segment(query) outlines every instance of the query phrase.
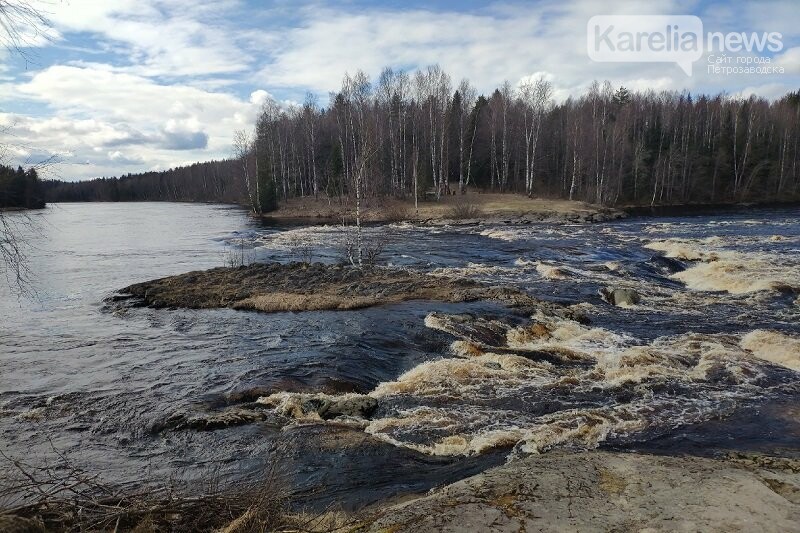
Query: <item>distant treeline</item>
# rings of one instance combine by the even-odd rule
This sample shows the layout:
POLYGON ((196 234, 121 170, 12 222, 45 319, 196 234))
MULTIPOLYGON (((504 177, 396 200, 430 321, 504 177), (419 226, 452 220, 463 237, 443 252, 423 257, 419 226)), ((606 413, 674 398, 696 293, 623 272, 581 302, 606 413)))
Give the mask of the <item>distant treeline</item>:
POLYGON ((236 162, 227 160, 193 164, 164 171, 156 171, 129 175, 117 178, 102 178, 79 182, 68 182, 56 180, 43 182, 45 197, 49 202, 134 201, 162 201, 246 203, 247 199, 239 174, 240 165, 236 162))
POLYGON ((36 209, 45 207, 45 198, 42 183, 39 179, 35 167, 26 170, 21 167, 16 168, 0 165, 0 208, 23 208, 36 209))
POLYGON ((577 200, 609 205, 659 205, 789 201, 800 199, 800 90, 775 101, 752 97, 712 96, 666 91, 635 92, 595 81, 583 95, 555 103, 552 84, 541 76, 513 87, 507 82, 487 96, 480 96, 466 79, 454 86, 449 76, 436 65, 412 74, 385 69, 374 83, 362 72, 345 76, 340 91, 331 94, 327 107, 321 107, 311 95, 302 106, 282 107, 272 100, 265 102, 252 133, 237 132, 234 139, 235 159, 136 175, 78 183, 49 182, 46 186, 48 201, 138 200, 209 201, 248 203, 257 210, 268 211, 289 198, 301 196, 431 198, 471 188, 577 200))
POLYGON ((253 134, 238 133, 236 145, 253 203, 265 210, 275 207, 275 200, 320 193, 377 196, 412 197, 426 192, 440 196, 468 186, 497 191, 511 191, 547 197, 569 198, 610 205, 645 205, 755 201, 784 201, 800 197, 800 90, 773 102, 754 97, 711 96, 662 91, 633 92, 595 81, 584 94, 555 104, 551 82, 543 78, 531 79, 514 88, 507 82, 488 96, 480 96, 466 79, 454 87, 448 74, 435 66, 411 74, 385 69, 374 84, 363 72, 345 77, 340 91, 332 94, 327 108, 320 108, 310 95, 303 106, 284 109, 270 101, 264 105, 253 134))

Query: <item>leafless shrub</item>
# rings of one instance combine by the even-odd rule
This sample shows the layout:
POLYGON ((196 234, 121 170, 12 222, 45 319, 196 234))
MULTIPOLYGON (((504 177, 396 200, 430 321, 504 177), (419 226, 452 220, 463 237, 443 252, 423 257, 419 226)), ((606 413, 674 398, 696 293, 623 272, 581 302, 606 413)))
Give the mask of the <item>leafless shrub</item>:
POLYGON ((451 207, 448 214, 449 218, 456 220, 471 219, 480 217, 482 213, 479 206, 463 198, 459 197, 451 207))
POLYGON ((400 222, 408 220, 411 218, 411 210, 405 205, 395 203, 385 206, 382 211, 382 218, 387 222, 400 222))
POLYGON ((293 236, 286 240, 286 245, 292 256, 302 263, 311 263, 313 257, 314 249, 311 243, 304 241, 298 236, 293 236))
POLYGON ((321 532, 353 531, 362 524, 365 516, 341 512, 334 503, 319 512, 291 512, 290 507, 293 502, 285 473, 281 471, 287 443, 282 442, 277 444, 259 482, 223 488, 215 476, 205 483, 181 487, 174 480, 162 487, 128 491, 104 482, 98 474, 91 474, 76 466, 62 453, 53 448, 54 459, 39 465, 12 458, 0 451, 0 530, 41 532, 134 531, 138 533, 177 532, 261 533, 274 531, 321 532), (197 495, 189 497, 192 487, 197 495))
POLYGON ((127 492, 102 481, 98 474, 91 474, 75 466, 62 454, 54 450, 55 460, 39 465, 12 458, 0 451, 0 526, 7 528, 26 526, 34 531, 120 531, 155 532, 159 531, 186 532, 223 530, 230 533, 264 532, 287 529, 297 531, 297 518, 288 513, 289 491, 276 467, 277 461, 271 461, 260 482, 223 490, 214 480, 201 487, 197 496, 186 496, 188 487, 179 488, 173 485, 127 492))
POLYGON ((383 255, 388 244, 388 239, 384 236, 377 236, 368 240, 363 247, 363 252, 362 250, 364 264, 368 266, 372 266, 376 265, 383 255))
POLYGON ((246 249, 244 242, 244 239, 240 239, 239 243, 236 247, 225 252, 223 257, 225 266, 231 268, 235 268, 252 264, 255 260, 255 255, 252 249, 246 249))
POLYGON ((342 225, 343 237, 340 248, 340 253, 343 263, 349 263, 353 266, 358 266, 359 264, 358 239, 357 230, 353 227, 347 225, 343 223, 342 225))
POLYGON ((342 227, 344 234, 341 247, 341 254, 345 263, 349 263, 353 266, 360 267, 366 266, 368 267, 375 266, 381 259, 390 241, 387 235, 383 234, 374 234, 370 235, 362 232, 360 240, 356 227, 343 225, 342 227))

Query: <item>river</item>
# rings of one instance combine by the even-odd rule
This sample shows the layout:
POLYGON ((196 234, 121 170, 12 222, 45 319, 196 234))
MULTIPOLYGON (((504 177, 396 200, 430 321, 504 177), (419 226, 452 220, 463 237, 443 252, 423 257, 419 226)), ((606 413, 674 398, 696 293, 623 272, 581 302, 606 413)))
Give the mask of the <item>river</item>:
POLYGON ((505 461, 510 455, 542 452, 559 447, 627 449, 711 455, 732 450, 754 450, 800 457, 798 338, 800 334, 800 209, 753 209, 741 214, 629 219, 605 224, 455 227, 415 227, 404 223, 366 229, 367 240, 385 247, 382 260, 391 265, 521 287, 541 298, 582 307, 591 324, 545 322, 547 340, 523 335, 528 320, 495 303, 453 304, 414 302, 355 311, 264 314, 226 310, 118 309, 104 300, 130 283, 225 264, 233 258, 286 261, 306 259, 331 263, 343 259, 343 232, 337 227, 278 228, 259 225, 242 210, 231 206, 163 203, 56 204, 32 214, 36 229, 28 235, 30 268, 35 295, 22 298, 0 285, 0 430, 4 452, 14 457, 45 458, 56 450, 113 483, 138 484, 177 477, 190 481, 215 476, 231 482, 257 477, 267 464, 278 462, 297 493, 321 505, 335 500, 351 508, 392 495, 423 491, 505 461), (205 417, 231 409, 242 392, 286 403, 313 393, 373 395, 381 404, 373 420, 336 423, 289 420, 277 413, 260 422, 213 430, 159 431, 176 412, 205 417), (596 361, 590 368, 533 365, 511 355, 486 354, 468 360, 434 318, 466 314, 497 319, 516 329, 518 348, 557 349, 596 361), (603 301, 598 291, 605 287, 634 288, 642 295, 641 304, 618 308, 603 301))

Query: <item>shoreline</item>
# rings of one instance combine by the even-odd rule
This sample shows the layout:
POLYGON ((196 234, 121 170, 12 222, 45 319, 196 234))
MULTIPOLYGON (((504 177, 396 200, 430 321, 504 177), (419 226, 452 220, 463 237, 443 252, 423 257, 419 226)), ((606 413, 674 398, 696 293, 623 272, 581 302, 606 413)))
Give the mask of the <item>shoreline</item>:
POLYGON ((788 201, 786 202, 725 203, 705 204, 685 204, 642 206, 619 206, 631 217, 651 217, 655 218, 664 217, 698 216, 709 215, 739 214, 762 209, 773 209, 777 210, 786 209, 800 209, 800 201, 788 201))
MULTIPOLYGON (((763 209, 787 209, 800 208, 800 200, 780 201, 647 205, 622 205, 611 207, 559 199, 537 198, 531 199, 515 193, 468 193, 467 195, 443 197, 440 202, 420 202, 419 212, 415 212, 412 202, 396 202, 364 208, 362 223, 366 226, 403 222, 423 226, 443 226, 516 225, 566 223, 601 223, 633 217, 649 218, 737 214, 763 209), (477 211, 474 216, 456 217, 448 216, 448 212, 460 201, 474 205, 477 211), (487 210, 482 209, 486 204, 490 204, 487 210), (507 205, 501 205, 508 199, 507 205)), ((322 199, 296 198, 274 212, 252 216, 267 226, 302 226, 341 225, 345 216, 349 224, 354 222, 352 208, 322 199)))
MULTIPOLYGON (((464 196, 446 196, 439 202, 420 202, 420 214, 415 213, 412 202, 391 200, 363 208, 362 225, 371 226, 402 222, 424 226, 472 226, 496 224, 521 225, 541 223, 595 223, 612 221, 632 217, 651 218, 733 214, 762 209, 787 209, 800 208, 800 200, 753 202, 729 202, 705 204, 622 205, 610 207, 560 199, 536 198, 531 199, 515 193, 469 193, 464 196), (478 199, 476 205, 480 208, 487 198, 493 199, 490 203, 501 204, 510 198, 514 200, 506 207, 496 205, 486 213, 480 213, 475 216, 454 218, 445 215, 458 200, 466 200, 467 205, 478 199), (529 202, 529 205, 520 207, 520 202, 529 202), (381 213, 387 206, 389 213, 381 213)), ((320 198, 305 197, 292 199, 274 212, 259 215, 252 213, 248 214, 266 226, 290 227, 305 226, 342 225, 344 215, 348 223, 354 223, 353 208, 337 201, 320 198)), ((90 202, 48 202, 48 205, 94 203, 171 203, 213 205, 223 205, 250 211, 246 205, 234 203, 153 200, 149 201, 123 202, 102 201, 90 202)), ((12 212, 45 209, 0 208, 0 212, 12 212)))
MULTIPOLYGON (((559 223, 583 223, 602 222, 624 218, 628 215, 622 210, 575 201, 556 199, 533 198, 513 193, 482 193, 470 192, 464 195, 444 196, 438 201, 421 201, 415 209, 414 202, 384 199, 362 207, 361 224, 370 225, 404 222, 426 226, 451 225, 559 223)), ((309 225, 342 224, 343 220, 354 224, 354 207, 347 198, 343 204, 331 199, 293 198, 273 212, 253 216, 267 225, 309 225)))

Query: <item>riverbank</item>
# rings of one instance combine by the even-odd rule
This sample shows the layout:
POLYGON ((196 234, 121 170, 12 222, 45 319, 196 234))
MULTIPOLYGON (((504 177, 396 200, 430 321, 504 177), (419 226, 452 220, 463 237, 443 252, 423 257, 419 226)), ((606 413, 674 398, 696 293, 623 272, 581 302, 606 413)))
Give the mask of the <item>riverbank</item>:
MULTIPOLYGON (((387 199, 373 200, 371 204, 362 207, 362 221, 366 223, 386 223, 406 221, 424 225, 464 225, 505 223, 510 224, 527 224, 537 222, 560 222, 585 223, 615 220, 626 216, 624 211, 577 201, 537 198, 529 198, 523 195, 508 193, 484 193, 470 192, 464 195, 444 196, 438 201, 432 200, 419 202, 417 208, 411 200, 404 201, 387 199)), ((261 217, 265 222, 275 224, 341 224, 343 219, 353 219, 355 210, 352 199, 341 202, 337 199, 304 197, 289 199, 276 210, 261 217)))
POLYGON ((777 201, 748 203, 744 202, 734 203, 692 204, 660 205, 627 205, 619 206, 619 209, 624 210, 629 216, 638 217, 671 217, 739 214, 757 210, 771 209, 780 210, 796 209, 800 208, 800 201, 791 200, 782 202, 777 201))

